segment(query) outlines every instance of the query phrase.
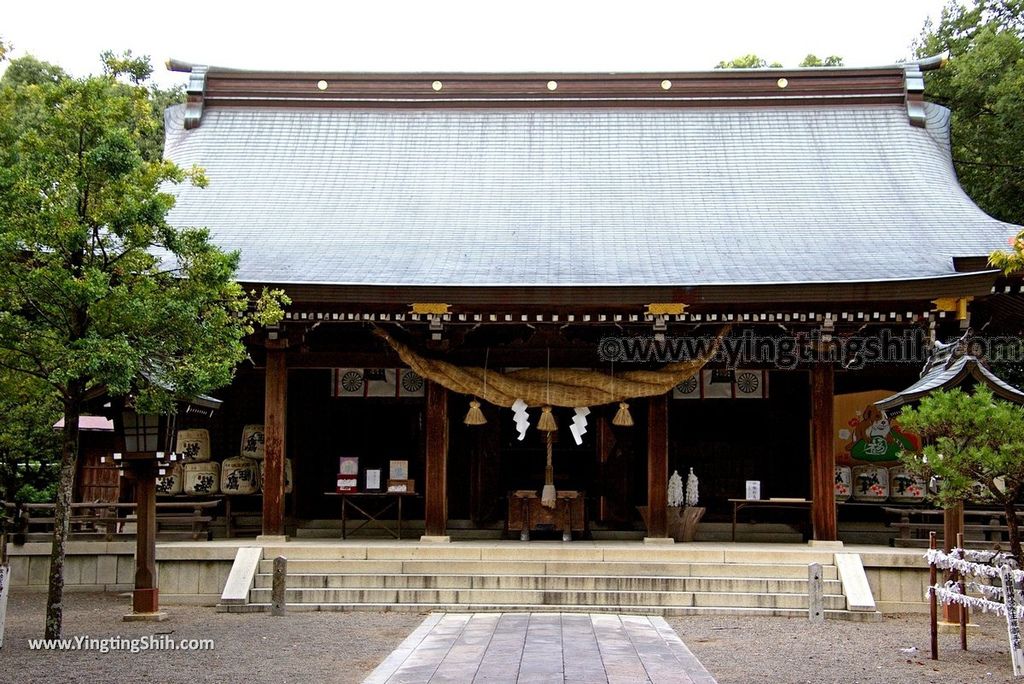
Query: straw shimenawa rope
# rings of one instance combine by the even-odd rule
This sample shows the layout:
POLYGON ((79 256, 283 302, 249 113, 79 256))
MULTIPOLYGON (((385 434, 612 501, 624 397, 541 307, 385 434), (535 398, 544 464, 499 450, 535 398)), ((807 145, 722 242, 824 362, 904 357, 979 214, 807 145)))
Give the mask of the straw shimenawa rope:
POLYGON ((419 375, 452 391, 475 396, 497 406, 510 407, 516 399, 521 399, 531 406, 547 405, 571 408, 583 406, 595 406, 666 393, 678 384, 696 375, 715 353, 729 329, 728 325, 719 330, 714 342, 702 356, 696 359, 668 364, 658 370, 624 372, 613 377, 603 372, 591 370, 534 368, 501 373, 476 367, 462 367, 442 360, 425 358, 381 328, 375 328, 375 333, 387 341, 404 363, 419 375), (481 386, 486 372, 486 386, 481 386))

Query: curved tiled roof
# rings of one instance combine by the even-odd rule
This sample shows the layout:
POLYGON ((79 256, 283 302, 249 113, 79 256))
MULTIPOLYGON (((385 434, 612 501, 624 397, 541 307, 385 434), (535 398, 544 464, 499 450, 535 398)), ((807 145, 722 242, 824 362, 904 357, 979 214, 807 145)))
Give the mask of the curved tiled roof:
POLYGON ((402 286, 563 285, 682 286, 890 281, 955 276, 952 257, 983 256, 1004 246, 1018 228, 985 216, 959 188, 948 154, 947 110, 928 103, 924 128, 910 124, 905 106, 888 103, 735 107, 393 108, 246 106, 208 106, 197 129, 185 129, 183 105, 167 110, 166 156, 180 165, 206 168, 208 188, 174 187, 178 202, 168 217, 173 226, 207 226, 220 246, 241 250, 240 281, 253 282, 402 286))

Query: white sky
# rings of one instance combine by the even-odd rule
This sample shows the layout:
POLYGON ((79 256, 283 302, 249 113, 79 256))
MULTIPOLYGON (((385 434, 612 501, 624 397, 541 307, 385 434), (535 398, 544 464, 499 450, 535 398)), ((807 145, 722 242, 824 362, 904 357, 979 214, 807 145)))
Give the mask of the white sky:
POLYGON ((166 58, 241 68, 376 71, 645 71, 709 69, 719 61, 752 52, 788 67, 797 65, 807 53, 842 55, 850 66, 890 64, 911 55, 910 43, 917 37, 928 15, 937 19, 945 0, 731 0, 717 3, 712 0, 640 1, 612 3, 553 0, 410 2, 364 0, 358 3, 293 0, 272 3, 172 0, 100 0, 7 2, 0 13, 0 37, 14 45, 13 57, 28 53, 58 64, 78 76, 99 70, 98 55, 103 49, 128 50, 152 56, 158 84, 184 83, 184 76, 166 73, 162 65, 166 58))

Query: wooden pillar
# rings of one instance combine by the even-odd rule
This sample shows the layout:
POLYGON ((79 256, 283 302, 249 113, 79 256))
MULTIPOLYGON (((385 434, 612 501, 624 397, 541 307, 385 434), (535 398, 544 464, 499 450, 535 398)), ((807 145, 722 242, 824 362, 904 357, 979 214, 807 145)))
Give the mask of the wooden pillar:
POLYGON ((439 538, 446 537, 448 516, 447 511, 447 468, 449 420, 448 415, 448 391, 441 385, 428 381, 426 388, 426 408, 425 427, 426 431, 425 450, 425 536, 439 538))
POLYGON ((835 463, 833 429, 834 370, 830 362, 813 363, 810 374, 811 420, 811 485, 813 536, 815 540, 833 541, 837 539, 837 521, 834 491, 835 463))
POLYGON ((649 398, 648 415, 648 517, 649 522, 647 534, 648 538, 668 538, 667 511, 668 451, 668 394, 649 398))
MULTIPOLYGON (((964 525, 964 507, 962 501, 961 503, 945 508, 943 514, 943 550, 947 553, 956 546, 956 542, 958 535, 963 533, 964 525)), ((943 604, 943 622, 956 623, 960 622, 960 615, 961 607, 955 603, 943 604)), ((952 575, 951 571, 945 571, 945 580, 950 580, 952 575)))
POLYGON ((135 581, 133 593, 133 614, 155 614, 159 612, 159 602, 156 578, 156 513, 155 509, 156 499, 155 485, 156 477, 156 461, 136 460, 129 463, 135 476, 137 528, 136 535, 136 562, 135 581))
POLYGON ((265 410, 264 417, 264 481, 262 505, 262 534, 266 536, 283 536, 285 532, 284 520, 285 506, 285 479, 287 392, 287 340, 267 340, 266 352, 265 410))

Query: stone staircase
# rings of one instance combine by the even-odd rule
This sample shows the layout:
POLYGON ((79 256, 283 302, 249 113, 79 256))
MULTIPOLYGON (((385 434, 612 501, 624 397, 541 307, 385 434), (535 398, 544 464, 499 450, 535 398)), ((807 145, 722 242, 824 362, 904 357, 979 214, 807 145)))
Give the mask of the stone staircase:
POLYGON ((285 599, 289 610, 319 611, 531 611, 635 613, 649 615, 732 614, 807 617, 808 563, 822 563, 826 617, 865 620, 879 618, 878 613, 849 611, 832 552, 794 545, 788 551, 759 545, 679 544, 669 547, 637 543, 529 542, 426 544, 351 544, 266 547, 255 571, 245 604, 220 605, 220 610, 235 612, 270 610, 273 558, 279 554, 289 558, 285 599))

